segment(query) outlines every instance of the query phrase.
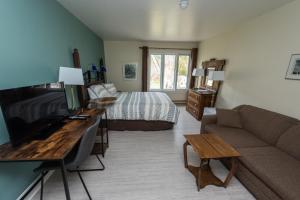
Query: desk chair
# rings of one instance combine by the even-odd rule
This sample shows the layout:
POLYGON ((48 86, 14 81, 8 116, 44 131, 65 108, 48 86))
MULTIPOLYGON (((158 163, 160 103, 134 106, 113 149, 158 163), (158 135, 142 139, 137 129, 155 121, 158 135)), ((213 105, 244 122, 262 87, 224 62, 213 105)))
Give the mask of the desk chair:
MULTIPOLYGON (((78 175, 90 200, 92 200, 91 196, 82 177, 80 172, 89 171, 100 171, 105 169, 105 167, 101 161, 98 155, 95 155, 100 163, 102 167, 103 168, 93 169, 79 169, 79 167, 90 155, 92 151, 95 141, 98 128, 101 119, 102 118, 98 117, 95 123, 88 128, 87 127, 86 132, 83 136, 79 144, 78 148, 73 150, 66 158, 65 161, 67 170, 71 172, 77 172, 78 175)), ((44 182, 43 178, 48 170, 53 170, 60 167, 59 166, 56 162, 44 162, 37 168, 33 171, 40 171, 42 175, 41 182, 41 186, 40 199, 42 200, 43 198, 43 188, 44 182)))

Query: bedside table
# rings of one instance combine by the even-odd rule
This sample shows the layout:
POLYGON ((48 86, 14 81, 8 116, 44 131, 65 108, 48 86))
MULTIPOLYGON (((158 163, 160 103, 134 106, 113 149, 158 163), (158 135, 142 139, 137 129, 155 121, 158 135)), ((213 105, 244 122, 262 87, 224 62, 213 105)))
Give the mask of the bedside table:
POLYGON ((204 107, 211 107, 214 93, 213 91, 205 90, 198 91, 196 90, 190 89, 188 93, 187 103, 186 108, 187 111, 198 120, 201 120, 203 115, 204 109, 204 107))

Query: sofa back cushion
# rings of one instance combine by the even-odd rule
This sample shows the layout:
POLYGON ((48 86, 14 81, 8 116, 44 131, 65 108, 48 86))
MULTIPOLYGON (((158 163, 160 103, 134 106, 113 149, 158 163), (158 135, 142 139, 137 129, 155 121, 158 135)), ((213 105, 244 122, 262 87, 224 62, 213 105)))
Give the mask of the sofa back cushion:
POLYGON ((281 135, 277 143, 277 147, 299 160, 300 160, 300 124, 296 124, 298 125, 293 126, 281 135))
POLYGON ((268 143, 272 145, 276 145, 278 138, 289 128, 294 125, 299 121, 295 119, 278 113, 277 113, 256 107, 248 105, 243 105, 236 108, 236 110, 239 110, 243 126, 246 130, 254 134, 261 139, 268 143))
POLYGON ((220 126, 224 126, 236 128, 243 128, 242 125, 241 121, 240 114, 238 111, 229 109, 221 109, 217 108, 216 111, 217 120, 217 124, 220 126))

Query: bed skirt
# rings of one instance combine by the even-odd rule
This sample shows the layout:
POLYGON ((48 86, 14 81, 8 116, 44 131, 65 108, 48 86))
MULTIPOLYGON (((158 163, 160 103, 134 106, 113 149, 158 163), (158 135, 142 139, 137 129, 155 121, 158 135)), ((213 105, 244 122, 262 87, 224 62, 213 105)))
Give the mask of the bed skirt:
POLYGON ((155 121, 135 120, 108 120, 108 130, 123 131, 127 130, 128 131, 156 131, 172 129, 174 125, 174 123, 165 121, 155 121))

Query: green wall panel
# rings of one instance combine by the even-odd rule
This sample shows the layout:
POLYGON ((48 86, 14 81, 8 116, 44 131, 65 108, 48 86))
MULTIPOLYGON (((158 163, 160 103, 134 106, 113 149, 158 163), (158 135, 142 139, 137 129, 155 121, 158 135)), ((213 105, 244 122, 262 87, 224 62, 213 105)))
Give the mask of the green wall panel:
MULTIPOLYGON (((85 70, 93 63, 98 64, 101 57, 104 57, 103 41, 58 3, 54 0, 0 0, 0 89, 4 89, 43 83, 57 81, 58 77, 58 70, 60 65, 65 66, 72 66, 72 52, 74 48, 78 48, 81 56, 81 65, 85 70)), ((35 163, 0 163, 0 199, 13 200, 17 198, 36 176, 31 170, 38 165, 35 163)), ((0 111, 0 144, 7 142, 9 139, 3 119, 2 113, 0 111)))

